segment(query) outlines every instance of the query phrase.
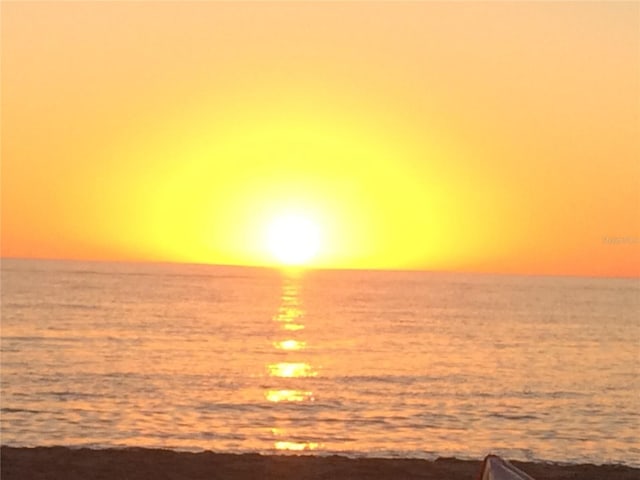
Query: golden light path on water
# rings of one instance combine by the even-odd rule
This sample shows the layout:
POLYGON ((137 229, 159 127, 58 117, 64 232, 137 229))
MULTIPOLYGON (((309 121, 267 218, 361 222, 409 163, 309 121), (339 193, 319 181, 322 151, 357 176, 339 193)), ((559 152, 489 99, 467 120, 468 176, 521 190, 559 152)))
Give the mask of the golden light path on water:
MULTIPOLYGON (((318 372, 308 363, 300 359, 299 355, 307 346, 307 342, 300 338, 292 338, 292 332, 301 332, 304 328, 303 320, 304 316, 301 299, 299 279, 295 276, 285 276, 284 281, 280 307, 273 319, 279 332, 287 332, 286 337, 273 342, 275 349, 287 355, 287 361, 271 363, 266 366, 269 376, 278 379, 284 383, 289 379, 299 379, 318 376, 318 372)), ((286 430, 277 426, 270 429, 274 437, 274 449, 284 451, 297 451, 314 450, 320 447, 319 442, 294 440, 286 430)), ((270 389, 265 392, 265 397, 267 401, 275 403, 286 402, 309 402, 314 401, 313 391, 291 388, 282 388, 280 389, 270 389)))
POLYGON ((286 350, 300 350, 306 347, 306 342, 292 339, 288 339, 280 341, 274 343, 274 346, 279 349, 286 350))
POLYGON ((269 365, 270 375, 276 377, 284 377, 288 378, 299 377, 309 377, 316 376, 318 372, 314 372, 310 366, 303 362, 282 362, 275 364, 269 365))
POLYGON ((313 401, 313 396, 312 392, 308 391, 296 390, 269 390, 266 395, 267 400, 274 402, 281 402, 285 401, 292 402, 313 401))
POLYGON ((293 323, 287 323, 289 324, 285 324, 283 327, 284 330, 292 331, 296 331, 304 329, 304 325, 293 323))
POLYGON ((318 448, 319 444, 315 442, 297 442, 279 441, 275 443, 275 448, 279 450, 304 451, 302 450, 313 450, 318 448))

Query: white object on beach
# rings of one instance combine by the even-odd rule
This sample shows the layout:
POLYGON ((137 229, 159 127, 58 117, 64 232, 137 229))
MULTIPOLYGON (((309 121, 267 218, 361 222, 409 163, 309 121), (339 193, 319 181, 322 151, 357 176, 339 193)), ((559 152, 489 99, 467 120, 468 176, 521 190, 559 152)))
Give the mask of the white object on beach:
POLYGON ((533 478, 515 467, 509 462, 495 455, 488 455, 483 462, 480 480, 534 480, 533 478))

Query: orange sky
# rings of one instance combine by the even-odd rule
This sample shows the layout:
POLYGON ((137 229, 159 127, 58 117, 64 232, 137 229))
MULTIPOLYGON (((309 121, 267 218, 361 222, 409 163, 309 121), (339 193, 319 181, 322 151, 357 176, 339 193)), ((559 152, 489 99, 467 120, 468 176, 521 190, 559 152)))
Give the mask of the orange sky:
POLYGON ((190 2, 2 2, 2 256, 153 260, 255 265, 273 264, 264 233, 273 219, 291 211, 313 219, 322 233, 322 245, 313 266, 348 268, 394 268, 594 275, 640 275, 640 4, 633 2, 490 2, 486 3, 190 2))

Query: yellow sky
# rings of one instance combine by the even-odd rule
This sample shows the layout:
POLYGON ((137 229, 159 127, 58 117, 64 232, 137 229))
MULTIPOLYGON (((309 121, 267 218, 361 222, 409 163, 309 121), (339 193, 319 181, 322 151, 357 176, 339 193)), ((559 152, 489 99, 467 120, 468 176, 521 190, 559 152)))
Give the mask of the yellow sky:
POLYGON ((633 2, 448 3, 356 2, 130 2, 2 3, 2 256, 179 261, 260 265, 274 263, 264 236, 270 222, 284 214, 301 214, 317 224, 323 238, 314 266, 348 268, 399 268, 553 274, 640 275, 640 4, 633 2))

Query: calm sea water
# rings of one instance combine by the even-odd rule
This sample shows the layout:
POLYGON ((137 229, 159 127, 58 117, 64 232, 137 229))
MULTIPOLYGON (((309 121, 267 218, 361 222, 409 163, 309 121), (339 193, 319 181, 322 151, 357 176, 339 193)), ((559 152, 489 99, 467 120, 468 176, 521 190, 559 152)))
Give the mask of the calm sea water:
POLYGON ((639 280, 466 275, 437 273, 312 271, 296 275, 263 269, 207 266, 2 260, 1 412, 4 445, 139 446, 230 452, 304 452, 380 456, 480 458, 491 451, 511 458, 568 462, 611 462, 640 466, 640 285, 639 280))

